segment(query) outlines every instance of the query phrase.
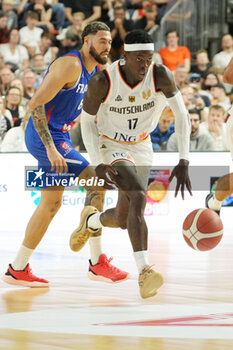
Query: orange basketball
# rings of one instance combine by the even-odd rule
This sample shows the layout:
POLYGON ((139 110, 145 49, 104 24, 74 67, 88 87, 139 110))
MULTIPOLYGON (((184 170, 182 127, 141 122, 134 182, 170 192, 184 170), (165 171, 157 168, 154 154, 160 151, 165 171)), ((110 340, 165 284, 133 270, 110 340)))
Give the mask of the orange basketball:
POLYGON ((201 251, 207 251, 212 249, 218 245, 222 238, 223 232, 223 225, 221 219, 217 213, 210 209, 196 209, 189 214, 184 221, 183 226, 183 236, 187 244, 194 249, 201 251))

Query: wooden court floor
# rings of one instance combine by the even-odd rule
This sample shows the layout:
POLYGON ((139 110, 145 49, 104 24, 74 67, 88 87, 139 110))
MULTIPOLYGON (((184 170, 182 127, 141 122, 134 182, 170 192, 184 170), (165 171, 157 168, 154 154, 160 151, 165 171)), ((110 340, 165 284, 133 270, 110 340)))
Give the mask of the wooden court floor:
MULTIPOLYGON (((36 274, 51 281, 51 289, 29 289, 10 286, 0 281, 0 350, 35 350, 39 349, 52 350, 72 349, 89 350, 185 350, 218 350, 233 349, 233 236, 231 228, 227 228, 219 246, 210 252, 196 252, 186 245, 179 229, 166 229, 166 223, 163 228, 154 226, 149 227, 150 260, 163 275, 166 282, 155 297, 145 300, 140 299, 137 282, 137 273, 126 231, 105 229, 103 239, 104 253, 114 257, 113 263, 131 273, 131 279, 122 283, 113 285, 101 282, 90 281, 87 277, 89 250, 88 244, 80 253, 72 253, 68 248, 69 232, 48 232, 31 260, 31 266, 36 274)), ((0 232, 0 274, 4 273, 8 263, 12 261, 23 237, 23 229, 18 232, 0 232)))

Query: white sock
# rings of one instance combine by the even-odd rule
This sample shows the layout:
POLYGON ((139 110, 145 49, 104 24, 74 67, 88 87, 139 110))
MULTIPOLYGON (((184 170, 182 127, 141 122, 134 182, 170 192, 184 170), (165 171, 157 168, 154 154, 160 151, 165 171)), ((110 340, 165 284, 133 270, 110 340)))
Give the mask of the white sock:
POLYGON ((148 255, 148 251, 146 250, 142 250, 144 251, 138 251, 133 253, 134 255, 134 256, 138 270, 139 273, 141 273, 141 272, 146 265, 149 265, 148 255))
POLYGON ((89 240, 90 247, 91 261, 92 265, 94 265, 98 263, 99 257, 102 253, 101 238, 101 236, 98 236, 94 237, 90 237, 89 240))
POLYGON ((215 196, 215 194, 212 195, 214 196, 210 198, 208 202, 208 205, 210 209, 215 210, 219 210, 221 209, 222 201, 218 201, 215 196))
POLYGON ((101 224, 100 217, 101 213, 96 213, 92 215, 88 218, 87 224, 88 228, 90 228, 94 230, 103 227, 102 222, 101 224))
POLYGON ((15 259, 11 265, 12 266, 14 270, 24 270, 24 269, 28 263, 31 256, 34 251, 34 249, 27 248, 26 246, 22 245, 21 246, 15 259))

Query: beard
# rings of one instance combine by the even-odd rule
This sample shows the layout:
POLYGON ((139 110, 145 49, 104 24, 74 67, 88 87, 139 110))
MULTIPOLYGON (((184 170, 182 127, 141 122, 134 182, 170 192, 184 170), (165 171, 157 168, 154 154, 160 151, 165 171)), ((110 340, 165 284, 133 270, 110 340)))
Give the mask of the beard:
POLYGON ((95 59, 97 63, 102 64, 103 64, 103 65, 107 63, 107 58, 102 58, 98 53, 94 47, 95 46, 91 45, 89 52, 90 55, 95 59))

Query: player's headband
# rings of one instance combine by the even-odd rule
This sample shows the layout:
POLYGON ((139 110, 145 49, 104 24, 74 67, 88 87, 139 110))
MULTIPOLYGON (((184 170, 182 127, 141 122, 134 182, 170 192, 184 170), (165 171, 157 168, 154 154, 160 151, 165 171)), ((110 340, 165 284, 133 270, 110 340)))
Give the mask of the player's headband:
POLYGON ((139 51, 154 51, 154 43, 135 43, 133 44, 124 44, 124 50, 128 52, 139 51))

